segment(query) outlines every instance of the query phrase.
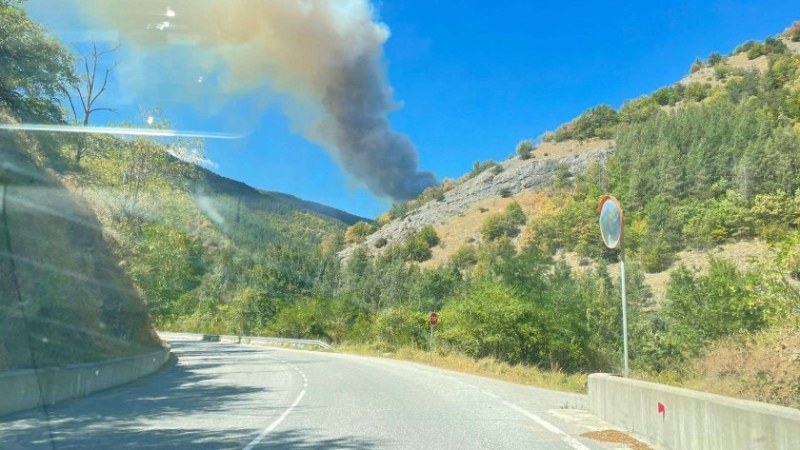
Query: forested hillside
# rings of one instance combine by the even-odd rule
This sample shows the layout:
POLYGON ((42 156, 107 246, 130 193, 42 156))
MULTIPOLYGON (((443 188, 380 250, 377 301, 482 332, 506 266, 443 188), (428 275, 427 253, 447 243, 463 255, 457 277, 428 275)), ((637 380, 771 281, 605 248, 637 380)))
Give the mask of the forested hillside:
MULTIPOLYGON (((345 276, 358 269, 361 281, 376 279, 360 289, 388 305, 405 296, 412 309, 441 308, 441 346, 477 357, 485 356, 572 371, 619 370, 620 357, 617 272, 607 268, 618 260, 618 252, 606 250, 599 238, 596 206, 602 194, 613 193, 624 204, 629 272, 628 296, 632 311, 631 348, 634 369, 639 375, 762 400, 798 405, 800 298, 797 291, 800 255, 800 55, 800 26, 795 25, 778 37, 746 43, 727 56, 716 53, 694 63, 691 71, 714 75, 707 83, 693 77, 626 103, 619 111, 601 104, 535 142, 521 142, 516 160, 530 162, 561 143, 599 139, 613 141, 614 154, 577 175, 566 171, 541 192, 526 215, 514 201, 504 211, 485 216, 478 232, 437 268, 416 275, 411 269, 407 286, 393 288, 391 281, 399 279, 396 259, 427 261, 442 243, 427 237, 463 223, 457 217, 411 234, 372 261, 365 256, 388 242, 369 237, 370 233, 395 224, 426 205, 459 197, 459 191, 485 169, 502 173, 502 165, 476 162, 474 173, 426 191, 419 199, 396 207, 374 225, 364 225, 347 230, 355 256, 348 260, 345 276), (744 270, 739 261, 712 259, 705 270, 680 265, 675 256, 682 250, 705 251, 720 245, 753 240, 766 243, 776 257, 744 270), (672 266, 664 300, 655 301, 644 274, 660 272, 672 266), (446 299, 430 295, 421 299, 413 294, 423 286, 446 286, 446 299), (580 267, 561 258, 576 254, 580 267)), ((413 343, 398 325, 392 330, 407 341, 397 343, 390 335, 373 338, 384 345, 423 344, 422 326, 413 343)), ((526 193, 505 192, 509 198, 527 202, 526 193)), ((378 313, 381 319, 406 306, 397 306, 378 313)))
MULTIPOLYGON (((434 350, 440 355, 461 355, 573 374, 621 370, 620 292, 615 265, 619 253, 604 248, 599 237, 596 206, 602 194, 615 194, 625 208, 631 358, 635 376, 658 379, 781 404, 800 406, 800 296, 797 291, 800 265, 800 25, 776 37, 743 45, 727 57, 716 53, 692 65, 694 73, 713 74, 713 81, 685 80, 615 108, 599 105, 536 142, 522 142, 513 161, 476 163, 471 173, 426 190, 417 200, 397 204, 373 223, 362 221, 346 227, 349 216, 328 213, 279 194, 263 193, 180 160, 186 142, 88 135, 80 138, 37 134, 25 138, 37 141, 42 153, 36 164, 56 177, 98 218, 105 244, 161 329, 327 339, 337 344, 357 344, 385 354, 428 347, 428 312, 440 311, 434 350), (480 217, 478 232, 432 267, 421 267, 442 244, 440 223, 420 225, 391 240, 378 233, 460 190, 475 187, 477 178, 495 197, 508 199, 501 210, 480 217), (656 302, 644 276, 672 266, 680 250, 705 250, 721 244, 755 239, 766 242, 777 256, 761 267, 742 269, 732 261, 712 260, 705 271, 686 266, 673 267, 664 299, 656 302), (604 155, 574 174, 565 163, 532 163, 567 141, 577 148, 589 141, 603 143, 604 155), (514 164, 547 167, 547 179, 514 180, 514 187, 492 189, 491 182, 514 164), (734 58, 760 62, 747 70, 731 62, 734 58), (536 202, 524 203, 522 195, 536 193, 536 202), (578 269, 564 256, 577 255, 578 269), (337 254, 349 245, 344 262, 337 254)), ((58 86, 73 75, 61 44, 48 41, 60 56, 40 63, 64 60, 57 67, 17 66, 22 75, 0 79, 0 99, 13 121, 66 122, 58 86)), ((26 22, 20 9, 0 0, 1 33, 9 33, 8 21, 26 22)))

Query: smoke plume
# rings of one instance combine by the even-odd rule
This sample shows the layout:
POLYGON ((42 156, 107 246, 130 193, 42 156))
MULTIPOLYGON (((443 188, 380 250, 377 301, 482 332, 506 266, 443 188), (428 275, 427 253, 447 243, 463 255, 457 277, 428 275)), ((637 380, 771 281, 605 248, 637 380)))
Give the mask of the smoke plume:
MULTIPOLYGON (((195 78, 197 82, 215 82, 214 88, 226 96, 257 96, 266 89, 290 98, 292 104, 285 107, 295 126, 306 138, 325 147, 345 170, 378 196, 399 200, 412 198, 437 181, 433 173, 419 170, 416 148, 408 137, 393 130, 386 115, 398 108, 387 78, 382 48, 390 33, 385 25, 378 22, 369 0, 193 0, 139 0, 135 1, 79 0, 77 5, 100 24, 118 29, 122 43, 153 52, 173 50, 191 60, 187 67, 206 69, 214 74, 195 78)), ((187 84, 176 89, 197 89, 187 84)), ((126 70, 121 70, 120 77, 126 76, 126 70)), ((172 70, 186 71, 183 66, 172 70)))

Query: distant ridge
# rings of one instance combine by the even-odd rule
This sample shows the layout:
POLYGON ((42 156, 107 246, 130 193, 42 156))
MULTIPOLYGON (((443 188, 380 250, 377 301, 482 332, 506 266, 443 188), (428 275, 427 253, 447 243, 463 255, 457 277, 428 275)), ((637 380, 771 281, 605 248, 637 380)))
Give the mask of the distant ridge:
POLYGON ((254 197, 263 197, 263 200, 273 200, 298 209, 306 210, 306 211, 337 220, 349 226, 361 221, 365 221, 370 222, 371 220, 319 203, 302 199, 292 195, 280 192, 260 190, 241 182, 215 173, 207 169, 198 166, 206 179, 210 184, 227 193, 235 196, 254 197))

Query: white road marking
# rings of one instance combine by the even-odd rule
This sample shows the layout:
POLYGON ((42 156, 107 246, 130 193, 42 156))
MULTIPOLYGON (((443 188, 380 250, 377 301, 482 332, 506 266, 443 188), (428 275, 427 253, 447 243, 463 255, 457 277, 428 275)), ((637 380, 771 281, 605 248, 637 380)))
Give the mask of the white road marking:
POLYGON ((285 420, 288 416, 296 407, 305 395, 308 384, 306 376, 302 371, 293 365, 281 359, 271 357, 277 360, 298 372, 304 380, 303 389, 291 405, 274 421, 246 446, 242 450, 252 450, 257 445, 271 432, 285 420))
POLYGON ((563 431, 537 415, 526 410, 510 402, 504 401, 503 403, 513 409, 524 415, 549 431, 560 436, 562 440, 576 450, 591 450, 591 449, 563 431))
POLYGON ((284 420, 294 409, 299 403, 307 391, 302 390, 291 406, 285 410, 282 414, 265 429, 242 450, 251 450, 257 445, 284 420))
POLYGON ((482 393, 492 398, 496 399, 500 398, 495 394, 485 390, 481 390, 482 393))

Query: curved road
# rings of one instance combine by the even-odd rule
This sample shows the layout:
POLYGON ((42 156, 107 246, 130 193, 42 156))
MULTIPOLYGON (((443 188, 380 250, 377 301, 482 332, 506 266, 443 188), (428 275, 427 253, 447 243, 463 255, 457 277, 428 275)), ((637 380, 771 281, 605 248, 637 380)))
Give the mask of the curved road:
POLYGON ((167 334, 179 364, 139 381, 85 398, 51 407, 47 418, 40 409, 0 418, 0 449, 131 449, 154 448, 182 449, 333 448, 420 448, 555 449, 578 450, 619 448, 580 437, 580 433, 607 427, 584 411, 587 397, 545 390, 398 361, 349 355, 193 341, 186 337, 167 334))

